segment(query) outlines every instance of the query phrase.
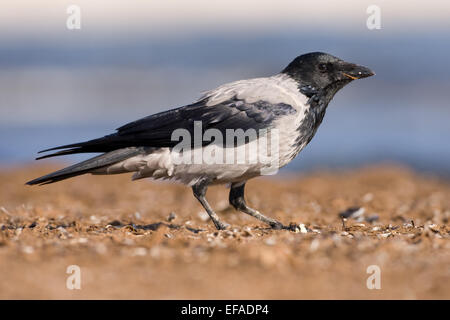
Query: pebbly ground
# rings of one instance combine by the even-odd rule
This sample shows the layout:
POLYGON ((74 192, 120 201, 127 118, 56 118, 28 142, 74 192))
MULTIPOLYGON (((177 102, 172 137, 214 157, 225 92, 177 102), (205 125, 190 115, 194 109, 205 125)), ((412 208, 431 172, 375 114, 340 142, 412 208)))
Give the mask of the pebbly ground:
POLYGON ((24 182, 56 168, 31 166, 18 168, 3 168, 0 173, 0 298, 77 299, 87 298, 160 299, 301 299, 331 298, 346 299, 406 299, 425 298, 450 299, 450 267, 450 182, 439 178, 416 174, 402 167, 384 166, 344 171, 332 171, 254 179, 247 184, 247 200, 250 205, 286 224, 296 223, 297 231, 272 230, 252 218, 237 212, 228 205, 228 189, 222 186, 209 188, 208 199, 221 217, 232 225, 231 230, 217 232, 188 188, 174 183, 143 181, 131 182, 129 175, 103 177, 85 176, 42 187, 25 187, 24 182), (71 265, 79 266, 81 271, 81 290, 67 290, 67 268, 71 265), (373 274, 366 271, 369 266, 379 267, 381 289, 367 289, 367 278, 373 274))

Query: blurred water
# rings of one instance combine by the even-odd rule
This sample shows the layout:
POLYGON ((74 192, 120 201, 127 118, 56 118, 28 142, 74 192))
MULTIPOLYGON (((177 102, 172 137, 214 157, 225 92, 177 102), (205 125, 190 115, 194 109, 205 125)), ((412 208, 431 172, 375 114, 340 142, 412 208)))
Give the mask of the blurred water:
MULTIPOLYGON (((381 162, 393 162, 406 164, 416 169, 448 175, 450 171, 450 150, 448 146, 450 135, 450 127, 447 122, 450 117, 450 110, 443 114, 442 110, 433 108, 426 110, 416 106, 412 106, 406 111, 402 108, 397 108, 388 112, 379 106, 347 107, 332 105, 328 110, 324 121, 313 140, 306 148, 286 169, 291 170, 307 170, 321 168, 343 168, 381 162)), ((116 121, 115 125, 66 125, 11 127, 0 127, 0 134, 3 138, 0 143, 0 156, 3 164, 28 163, 36 156, 36 152, 45 148, 94 138, 110 133, 120 124, 116 121)), ((85 159, 88 155, 75 155, 61 158, 69 162, 85 159)))
MULTIPOLYGON (((69 40, 60 39, 20 42, 6 41, 0 49, 0 162, 6 164, 29 162, 38 150, 57 145, 90 139, 110 133, 120 125, 155 112, 189 103, 199 96, 200 92, 229 81, 274 74, 278 72, 298 54, 313 51, 326 51, 348 60, 369 66, 378 73, 375 77, 355 82, 339 92, 330 105, 324 122, 312 142, 287 169, 304 170, 320 167, 346 167, 384 161, 393 161, 405 163, 417 169, 449 174, 450 170, 450 110, 448 102, 450 97, 450 65, 446 62, 450 53, 450 34, 442 33, 406 35, 375 34, 343 35, 284 34, 231 37, 226 36, 168 40, 153 40, 142 37, 108 40, 81 37, 69 40)), ((70 157, 68 161, 83 159, 85 155, 70 157)))

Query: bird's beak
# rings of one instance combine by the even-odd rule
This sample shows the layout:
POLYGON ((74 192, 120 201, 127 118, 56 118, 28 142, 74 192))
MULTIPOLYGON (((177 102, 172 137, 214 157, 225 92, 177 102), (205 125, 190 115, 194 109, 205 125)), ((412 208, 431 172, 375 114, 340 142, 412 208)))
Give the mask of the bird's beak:
POLYGON ((354 80, 369 77, 375 75, 373 71, 366 67, 354 64, 346 64, 341 72, 344 79, 349 79, 354 80))

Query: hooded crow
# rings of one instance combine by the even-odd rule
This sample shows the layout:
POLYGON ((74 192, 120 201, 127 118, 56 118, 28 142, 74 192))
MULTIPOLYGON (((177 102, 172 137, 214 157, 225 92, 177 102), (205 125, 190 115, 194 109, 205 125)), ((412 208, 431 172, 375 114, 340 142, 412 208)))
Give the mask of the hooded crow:
POLYGON ((328 104, 338 91, 353 80, 375 75, 369 68, 344 61, 327 53, 315 52, 299 56, 278 74, 270 77, 242 80, 226 84, 207 92, 197 101, 188 105, 146 117, 118 128, 116 133, 88 141, 61 146, 41 151, 58 151, 42 156, 36 159, 80 153, 102 153, 95 157, 30 181, 28 185, 52 183, 87 173, 96 174, 113 174, 134 172, 133 179, 148 178, 177 180, 191 187, 195 196, 207 212, 217 229, 226 229, 229 225, 220 220, 205 198, 207 187, 212 184, 231 183, 229 201, 234 208, 258 219, 276 229, 288 228, 278 221, 265 216, 247 205, 244 199, 244 188, 247 180, 268 173, 272 173, 288 163, 310 142, 322 121, 328 104), (266 157, 260 157, 262 150, 266 151, 266 157))

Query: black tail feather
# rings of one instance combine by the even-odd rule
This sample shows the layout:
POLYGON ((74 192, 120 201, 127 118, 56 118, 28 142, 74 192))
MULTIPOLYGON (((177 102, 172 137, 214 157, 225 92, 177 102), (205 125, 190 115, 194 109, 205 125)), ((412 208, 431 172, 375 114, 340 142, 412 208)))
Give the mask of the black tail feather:
MULTIPOLYGON (((64 150, 38 157, 34 160, 39 160, 52 157, 66 155, 79 153, 83 153, 83 150, 80 148, 74 148, 72 149, 64 150)), ((43 150, 42 152, 44 152, 43 150)), ((84 152, 86 152, 85 150, 84 152)))
MULTIPOLYGON (((146 152, 146 148, 140 147, 131 147, 116 150, 109 152, 103 154, 68 167, 43 176, 30 181, 26 182, 27 185, 42 185, 56 182, 80 175, 82 175, 113 164, 142 153, 146 152)), ((74 153, 80 153, 78 152, 65 153, 71 150, 65 150, 52 155, 58 155, 74 153)))
POLYGON ((61 172, 65 169, 58 171, 57 171, 30 181, 26 182, 27 185, 44 185, 49 184, 63 180, 74 177, 76 176, 85 174, 93 170, 82 170, 75 172, 71 173, 67 173, 61 172))
POLYGON ((86 148, 90 149, 98 147, 102 150, 96 151, 85 151, 88 152, 107 152, 105 151, 100 151, 103 150, 111 151, 111 146, 108 146, 108 142, 113 142, 118 138, 118 134, 112 134, 110 135, 104 136, 104 137, 82 142, 59 146, 39 151, 38 153, 42 153, 50 151, 65 149, 71 149, 75 150, 77 148, 82 149, 86 148))

